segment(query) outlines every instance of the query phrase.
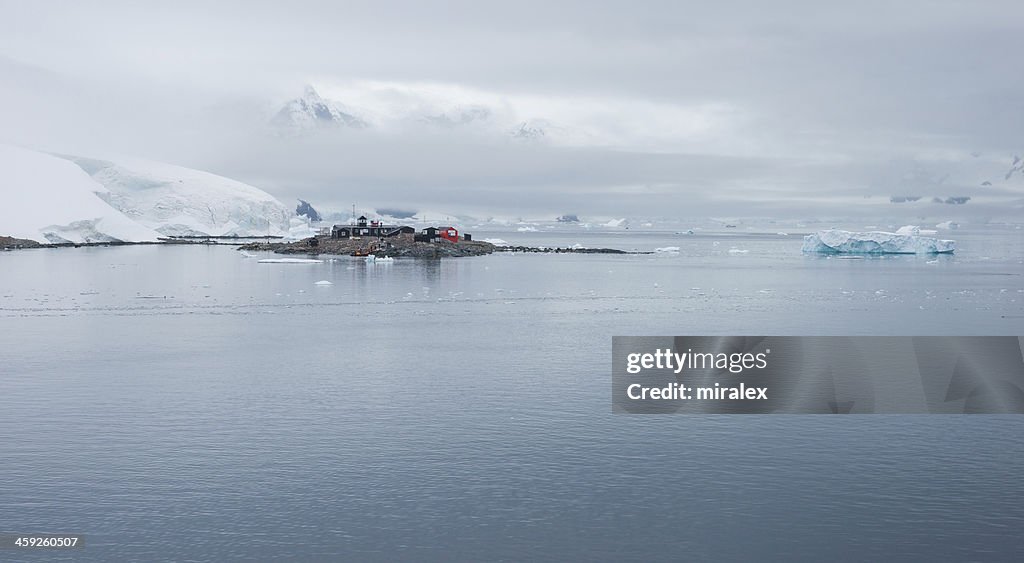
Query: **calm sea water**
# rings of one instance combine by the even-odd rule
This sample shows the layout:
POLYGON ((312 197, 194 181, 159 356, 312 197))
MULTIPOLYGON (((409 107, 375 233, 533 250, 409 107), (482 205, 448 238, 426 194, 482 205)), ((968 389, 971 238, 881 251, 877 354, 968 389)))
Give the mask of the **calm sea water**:
POLYGON ((227 247, 133 247, 0 252, 0 532, 84 533, 87 547, 73 552, 0 552, 0 560, 570 560, 774 559, 779 560, 1011 560, 1024 551, 1024 416, 717 417, 612 415, 610 400, 611 336, 634 334, 1021 335, 1024 331, 1024 237, 1015 229, 958 232, 959 254, 943 257, 894 256, 853 260, 800 255, 799 237, 751 233, 480 233, 524 244, 605 246, 644 250, 678 245, 680 252, 649 255, 499 255, 443 261, 400 260, 376 266, 345 256, 315 264, 262 264, 227 247))

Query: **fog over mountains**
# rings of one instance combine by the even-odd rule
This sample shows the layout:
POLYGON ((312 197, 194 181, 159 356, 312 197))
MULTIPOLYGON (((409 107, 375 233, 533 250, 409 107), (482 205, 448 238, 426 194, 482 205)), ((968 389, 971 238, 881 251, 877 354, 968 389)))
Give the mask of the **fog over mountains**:
POLYGON ((415 2, 298 2, 286 8, 270 4, 202 3, 185 0, 155 16, 141 6, 116 2, 53 6, 0 0, 0 144, 111 161, 132 157, 209 172, 270 193, 280 202, 309 201, 326 213, 359 207, 432 210, 483 217, 555 217, 568 212, 590 217, 774 216, 778 217, 885 216, 970 221, 1013 219, 1024 211, 1024 174, 1015 158, 1024 152, 1024 77, 1007 66, 1010 54, 1024 51, 1024 9, 1017 2, 876 2, 826 6, 812 2, 785 2, 768 8, 757 2, 539 3, 465 3, 444 14, 415 2))

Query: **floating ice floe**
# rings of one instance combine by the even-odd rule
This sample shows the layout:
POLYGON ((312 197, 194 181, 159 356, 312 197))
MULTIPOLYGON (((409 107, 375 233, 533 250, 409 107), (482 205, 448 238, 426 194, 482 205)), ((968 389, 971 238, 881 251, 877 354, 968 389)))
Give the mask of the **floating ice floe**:
POLYGON ((495 246, 508 246, 509 244, 508 242, 502 239, 498 238, 486 238, 481 241, 486 242, 491 244, 495 246))
POLYGON ((517 230, 519 232, 537 232, 537 228, 530 226, 524 226, 522 227, 518 227, 517 230))
POLYGON ((329 286, 333 285, 333 283, 327 280, 322 280, 315 282, 314 285, 321 286, 329 286))
POLYGON ((955 249, 955 241, 938 239, 920 235, 920 229, 908 226, 895 233, 878 231, 864 232, 854 232, 835 229, 824 230, 804 237, 802 252, 854 254, 913 254, 952 253, 955 249))
POLYGON ((258 263, 270 263, 293 264, 307 264, 322 263, 322 260, 314 259, 286 258, 269 258, 259 260, 258 263))
POLYGON ((681 247, 673 246, 657 248, 653 252, 660 253, 679 253, 681 247))
POLYGON ((737 255, 738 254, 745 254, 749 253, 749 250, 745 249, 741 249, 733 247, 728 250, 728 253, 731 254, 737 255))
POLYGON ((946 221, 938 224, 935 226, 939 229, 952 230, 958 229, 960 225, 956 222, 949 220, 951 221, 946 221))

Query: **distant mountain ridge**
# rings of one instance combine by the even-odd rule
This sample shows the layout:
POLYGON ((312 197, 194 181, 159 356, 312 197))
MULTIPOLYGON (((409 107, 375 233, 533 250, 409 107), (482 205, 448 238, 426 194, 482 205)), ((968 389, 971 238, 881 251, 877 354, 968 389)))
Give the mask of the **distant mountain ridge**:
POLYGON ((411 123, 453 131, 470 127, 477 132, 488 132, 497 138, 503 138, 524 142, 542 142, 547 140, 552 129, 562 130, 544 119, 521 119, 483 104, 473 103, 454 103, 446 108, 437 104, 415 104, 410 108, 380 116, 371 111, 321 96, 314 86, 306 85, 301 96, 286 101, 270 118, 269 125, 277 132, 288 135, 298 135, 330 129, 345 130, 360 130, 373 128, 391 123, 411 123))

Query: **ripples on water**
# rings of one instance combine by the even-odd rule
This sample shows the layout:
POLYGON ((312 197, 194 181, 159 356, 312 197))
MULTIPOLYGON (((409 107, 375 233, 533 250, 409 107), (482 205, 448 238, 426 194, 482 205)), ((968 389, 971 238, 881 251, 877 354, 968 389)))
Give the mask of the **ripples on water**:
MULTIPOLYGON (((1021 334, 1024 323, 1022 269, 1018 250, 984 260, 967 255, 935 264, 920 258, 843 261, 800 256, 773 239, 736 239, 717 251, 711 240, 686 241, 636 238, 652 247, 682 246, 678 256, 501 256, 440 262, 404 261, 374 266, 347 257, 314 265, 257 264, 227 248, 147 247, 18 252, 0 255, 0 523, 11 530, 85 533, 88 548, 73 553, 76 560, 312 560, 670 560, 689 559, 913 560, 1010 558, 1024 549, 1021 462, 1024 457, 1024 422, 1017 416, 716 417, 611 415, 609 348, 614 334, 1021 334), (752 252, 726 253, 731 244, 752 252)), ((49 551, 38 560, 59 560, 64 554, 49 551)))

